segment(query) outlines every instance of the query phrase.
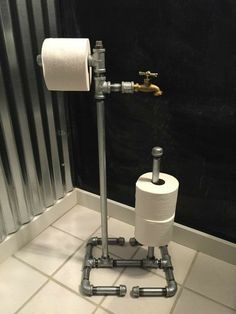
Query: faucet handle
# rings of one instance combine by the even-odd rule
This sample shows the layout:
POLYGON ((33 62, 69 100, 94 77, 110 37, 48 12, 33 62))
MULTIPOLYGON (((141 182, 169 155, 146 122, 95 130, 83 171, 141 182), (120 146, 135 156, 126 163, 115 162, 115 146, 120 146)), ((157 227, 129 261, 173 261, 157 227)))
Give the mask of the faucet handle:
POLYGON ((139 75, 142 76, 146 76, 146 79, 149 79, 149 77, 157 77, 158 75, 158 73, 153 73, 149 71, 139 71, 139 75))

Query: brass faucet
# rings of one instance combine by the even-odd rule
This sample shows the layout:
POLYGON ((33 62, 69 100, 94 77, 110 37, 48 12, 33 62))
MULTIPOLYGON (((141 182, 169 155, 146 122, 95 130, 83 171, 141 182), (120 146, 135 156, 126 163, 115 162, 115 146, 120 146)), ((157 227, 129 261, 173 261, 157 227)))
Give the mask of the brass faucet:
POLYGON ((154 94, 154 96, 161 96, 163 92, 162 92, 158 86, 151 83, 151 77, 157 77, 158 73, 152 73, 149 71, 144 72, 140 71, 139 70, 139 75, 141 76, 145 76, 143 84, 135 83, 134 86, 134 91, 137 92, 139 91, 144 92, 153 92, 154 94))

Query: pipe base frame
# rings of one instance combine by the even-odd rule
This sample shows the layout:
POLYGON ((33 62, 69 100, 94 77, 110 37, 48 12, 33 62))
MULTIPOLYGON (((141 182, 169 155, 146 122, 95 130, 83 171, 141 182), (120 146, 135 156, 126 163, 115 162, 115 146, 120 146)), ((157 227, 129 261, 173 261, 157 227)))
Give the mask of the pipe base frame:
MULTIPOLYGON (((89 279, 91 270, 94 268, 104 268, 127 267, 138 267, 146 269, 151 268, 157 268, 164 269, 167 285, 166 287, 142 287, 136 286, 131 289, 131 296, 135 298, 152 296, 153 297, 171 297, 175 295, 177 291, 177 284, 174 277, 171 258, 168 252, 168 246, 160 246, 161 255, 161 259, 157 259, 148 255, 143 259, 113 259, 108 256, 106 257, 95 258, 92 254, 93 246, 102 245, 102 238, 94 237, 87 242, 86 251, 84 259, 82 278, 80 288, 81 293, 87 296, 100 295, 106 296, 109 295, 125 296, 127 291, 126 285, 112 286, 95 286, 91 284, 89 279)), ((108 245, 117 245, 122 246, 125 244, 125 240, 122 236, 117 238, 108 238, 108 245)), ((133 238, 130 238, 130 245, 142 245, 133 238)))

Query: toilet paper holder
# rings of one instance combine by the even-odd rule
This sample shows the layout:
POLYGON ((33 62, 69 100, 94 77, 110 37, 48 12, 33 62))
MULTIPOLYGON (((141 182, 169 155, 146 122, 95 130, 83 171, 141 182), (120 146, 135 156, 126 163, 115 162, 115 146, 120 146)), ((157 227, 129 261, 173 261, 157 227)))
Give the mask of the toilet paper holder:
MULTIPOLYGON (((105 95, 114 92, 128 93, 141 92, 153 92, 153 96, 159 96, 163 93, 158 86, 151 83, 150 77, 156 77, 158 73, 151 73, 150 71, 140 72, 140 75, 145 75, 144 83, 142 84, 131 82, 112 83, 106 80, 105 73, 106 73, 105 64, 105 51, 102 41, 96 41, 93 53, 88 59, 88 66, 93 67, 95 87, 95 96, 97 107, 98 148, 99 158, 100 203, 101 217, 101 238, 95 237, 88 240, 86 247, 86 251, 84 259, 81 284, 80 289, 82 293, 88 296, 97 295, 113 295, 124 296, 127 290, 125 285, 113 286, 95 286, 91 284, 89 279, 91 270, 95 268, 132 267, 139 267, 148 269, 155 268, 163 269, 167 283, 167 287, 141 287, 137 286, 132 288, 131 294, 133 297, 146 296, 162 296, 169 297, 174 296, 177 290, 177 285, 174 277, 172 264, 167 245, 160 247, 161 259, 155 258, 154 251, 154 247, 148 247, 147 257, 143 259, 117 259, 109 257, 108 245, 118 245, 123 246, 126 240, 122 237, 113 238, 108 237, 107 206, 106 160, 105 133, 105 126, 104 103, 105 95), (102 245, 102 254, 100 258, 93 257, 93 248, 98 245, 102 245)), ((163 182, 159 177, 161 156, 163 155, 163 150, 159 147, 152 148, 153 166, 152 180, 153 184, 162 184, 163 182)), ((135 238, 131 238, 129 242, 131 246, 143 245, 138 243, 135 238)), ((38 65, 42 66, 41 56, 37 55, 37 61, 38 65)))

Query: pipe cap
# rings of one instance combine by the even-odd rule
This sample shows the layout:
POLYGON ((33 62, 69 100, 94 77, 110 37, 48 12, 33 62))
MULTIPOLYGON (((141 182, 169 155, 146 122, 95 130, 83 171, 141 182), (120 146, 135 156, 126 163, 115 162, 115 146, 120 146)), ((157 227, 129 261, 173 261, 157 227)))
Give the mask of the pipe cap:
POLYGON ((127 289, 125 285, 120 285, 119 294, 121 296, 125 296, 127 291, 127 289))
POLYGON ((157 147, 153 147, 152 150, 152 156, 155 158, 160 158, 163 154, 163 149, 161 147, 155 146, 157 147))
POLYGON ((134 286, 132 289, 131 294, 133 297, 138 298, 140 295, 140 290, 139 286, 134 286))

